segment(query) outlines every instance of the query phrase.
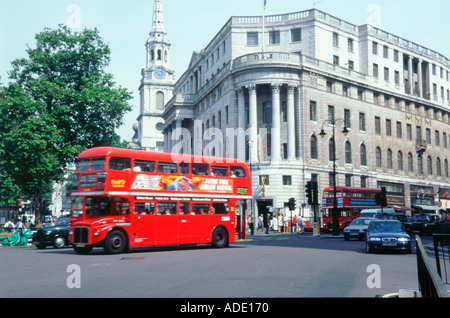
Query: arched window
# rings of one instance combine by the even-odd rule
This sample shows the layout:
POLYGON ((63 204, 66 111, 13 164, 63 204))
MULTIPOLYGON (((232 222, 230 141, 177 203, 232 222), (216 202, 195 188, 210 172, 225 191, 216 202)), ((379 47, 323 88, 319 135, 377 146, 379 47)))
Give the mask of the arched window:
POLYGON ((164 93, 160 91, 159 90, 156 94, 156 109, 159 110, 164 110, 164 93))
POLYGON ((387 152, 387 167, 388 169, 392 169, 393 167, 392 157, 392 153, 391 149, 388 149, 387 152))
POLYGON ((408 170, 409 172, 413 172, 414 171, 413 168, 413 157, 412 153, 408 153, 408 170))
POLYGON ((436 161, 436 172, 437 176, 441 176, 442 175, 441 168, 441 163, 440 158, 437 158, 436 161))
POLYGON ((382 161, 381 150, 378 146, 376 149, 376 166, 377 168, 381 168, 382 166, 382 161))
POLYGON ((422 156, 419 155, 417 159, 418 163, 417 162, 418 168, 418 172, 419 174, 423 174, 423 165, 422 156))
POLYGON ((334 150, 334 139, 332 138, 330 138, 329 143, 329 161, 333 161, 335 159, 334 150))
POLYGON ((401 151, 398 151, 397 158, 397 167, 399 171, 403 171, 403 155, 401 151))
POLYGON ((311 159, 318 159, 317 139, 318 138, 314 135, 312 135, 311 137, 310 144, 311 150, 310 148, 311 154, 311 159))
POLYGON ((432 161, 431 157, 429 155, 427 158, 427 172, 430 176, 431 175, 433 174, 432 161))
POLYGON ((445 177, 449 177, 448 162, 446 158, 444 161, 444 173, 445 177))
POLYGON ((366 148, 364 144, 361 144, 360 149, 360 162, 361 166, 366 166, 367 164, 367 159, 366 148))
POLYGON ((347 164, 351 164, 352 162, 352 158, 351 143, 348 141, 346 141, 345 146, 345 163, 347 164))

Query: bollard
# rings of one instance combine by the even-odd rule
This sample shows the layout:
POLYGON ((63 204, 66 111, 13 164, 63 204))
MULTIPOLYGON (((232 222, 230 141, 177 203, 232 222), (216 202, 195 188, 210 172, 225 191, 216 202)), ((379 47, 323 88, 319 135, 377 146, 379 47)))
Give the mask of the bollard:
POLYGON ((320 236, 320 231, 319 227, 318 222, 313 222, 313 236, 320 236))

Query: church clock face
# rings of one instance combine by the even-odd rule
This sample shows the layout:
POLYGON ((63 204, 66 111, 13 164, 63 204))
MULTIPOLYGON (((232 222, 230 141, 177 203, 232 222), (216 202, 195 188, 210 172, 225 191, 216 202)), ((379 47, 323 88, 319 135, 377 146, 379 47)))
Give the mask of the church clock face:
POLYGON ((157 68, 154 72, 156 78, 159 79, 164 79, 166 75, 166 71, 165 70, 161 68, 157 68))

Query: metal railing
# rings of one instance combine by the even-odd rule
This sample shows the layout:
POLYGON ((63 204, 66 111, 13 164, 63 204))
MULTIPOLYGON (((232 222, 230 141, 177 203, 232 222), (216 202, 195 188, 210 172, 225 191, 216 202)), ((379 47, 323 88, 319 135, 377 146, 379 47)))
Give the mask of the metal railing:
POLYGON ((436 263, 437 272, 444 284, 449 284, 450 278, 450 234, 433 234, 433 240, 434 248, 436 263))
POLYGON ((437 298, 450 297, 448 292, 440 277, 432 263, 424 248, 421 240, 419 236, 416 236, 416 245, 417 263, 418 277, 419 289, 421 293, 423 298, 437 298))

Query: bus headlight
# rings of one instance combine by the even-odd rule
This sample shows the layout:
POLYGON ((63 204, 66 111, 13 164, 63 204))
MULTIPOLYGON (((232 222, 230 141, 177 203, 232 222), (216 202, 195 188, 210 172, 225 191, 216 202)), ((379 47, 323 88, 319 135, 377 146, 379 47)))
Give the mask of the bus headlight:
POLYGON ((99 235, 99 231, 97 230, 95 230, 93 234, 95 235, 93 236, 98 236, 99 235))

